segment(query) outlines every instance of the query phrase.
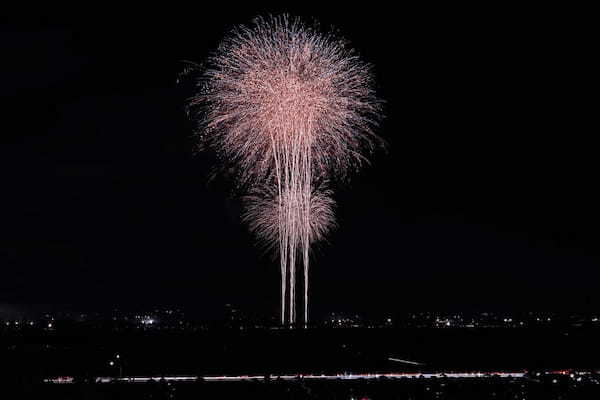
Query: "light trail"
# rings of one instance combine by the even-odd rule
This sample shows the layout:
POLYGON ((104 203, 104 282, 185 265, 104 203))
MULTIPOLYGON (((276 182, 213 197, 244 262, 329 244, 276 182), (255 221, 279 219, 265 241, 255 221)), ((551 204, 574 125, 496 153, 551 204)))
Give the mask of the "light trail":
POLYGON ((417 362, 406 360, 389 357, 388 360, 391 361, 398 362, 406 364, 415 365, 421 366, 425 364, 417 362))
MULTIPOLYGON (((194 382, 200 379, 206 382, 233 382, 254 381, 277 380, 292 381, 300 379, 307 380, 358 380, 387 378, 388 379, 399 379, 422 378, 426 379, 439 378, 461 379, 486 378, 526 378, 526 372, 522 371, 496 371, 494 372, 451 372, 445 373, 441 372, 437 373, 382 373, 319 375, 310 374, 282 375, 269 375, 269 379, 262 375, 203 376, 191 375, 167 376, 136 376, 119 378, 107 377, 98 377, 94 380, 99 383, 121 382, 126 383, 146 383, 151 381, 184 382, 194 382)), ((58 377, 54 378, 43 379, 45 383, 66 384, 74 383, 73 377, 58 377)), ((580 375, 586 373, 580 372, 573 372, 580 375)))

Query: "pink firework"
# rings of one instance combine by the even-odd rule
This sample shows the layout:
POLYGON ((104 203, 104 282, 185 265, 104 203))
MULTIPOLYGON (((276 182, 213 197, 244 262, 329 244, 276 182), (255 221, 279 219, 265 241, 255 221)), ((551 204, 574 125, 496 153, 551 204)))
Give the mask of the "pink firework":
MULTIPOLYGON (((277 245, 280 234, 280 215, 280 203, 289 201, 280 199, 277 191, 254 190, 251 194, 244 196, 245 209, 242 218, 249 228, 257 237, 261 245, 276 252, 281 251, 277 245)), ((332 198, 332 191, 322 187, 313 191, 310 198, 308 236, 309 245, 324 240, 329 232, 336 226, 334 211, 335 203, 332 198)), ((288 194, 282 193, 283 198, 288 194)))
MULTIPOLYGON (((299 20, 282 16, 256 19, 251 27, 238 27, 226 38, 211 58, 198 83, 199 93, 190 100, 190 106, 200 106, 199 128, 201 143, 215 150, 226 164, 234 167, 240 187, 266 194, 264 206, 277 224, 271 224, 269 229, 275 229, 263 238, 277 244, 281 261, 282 289, 281 322, 286 323, 286 292, 289 296, 288 322, 295 323, 295 275, 296 255, 300 254, 304 262, 305 286, 304 321, 308 320, 307 292, 309 247, 315 238, 314 233, 328 229, 314 229, 319 220, 311 207, 329 195, 314 189, 316 182, 345 178, 349 169, 357 169, 366 161, 366 156, 380 141, 374 132, 381 105, 375 95, 370 67, 361 61, 345 41, 329 34, 322 34, 299 20), (289 291, 285 290, 288 277, 289 291)), ((250 211, 247 215, 264 218, 264 214, 250 211)), ((267 232, 250 223, 261 236, 267 232)))

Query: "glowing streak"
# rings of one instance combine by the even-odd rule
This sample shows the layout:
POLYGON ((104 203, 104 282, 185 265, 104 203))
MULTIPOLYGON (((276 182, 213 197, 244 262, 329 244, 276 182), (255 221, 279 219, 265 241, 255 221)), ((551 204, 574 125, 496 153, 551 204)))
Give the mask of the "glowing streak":
MULTIPOLYGON (((417 378, 430 379, 464 379, 527 378, 527 373, 524 371, 496 371, 492 372, 459 372, 413 373, 376 373, 321 375, 306 374, 284 375, 276 375, 270 376, 270 379, 279 379, 287 381, 292 381, 300 379, 311 380, 352 380, 375 379, 385 378, 392 379, 413 379, 417 378)), ((201 379, 207 382, 263 381, 265 381, 265 375, 216 376, 204 376, 186 375, 184 376, 161 376, 139 377, 125 377, 121 378, 107 377, 98 377, 94 379, 95 382, 104 383, 118 382, 129 383, 144 383, 152 381, 158 382, 162 380, 166 381, 183 382, 194 382, 201 379)), ((43 382, 58 384, 71 384, 75 383, 74 377, 59 377, 57 378, 46 378, 43 382)), ((587 375, 592 374, 588 371, 573 371, 575 375, 587 375)))
POLYGON ((405 363, 403 364, 420 365, 424 365, 424 364, 416 362, 405 360, 389 357, 388 360, 396 362, 405 363))

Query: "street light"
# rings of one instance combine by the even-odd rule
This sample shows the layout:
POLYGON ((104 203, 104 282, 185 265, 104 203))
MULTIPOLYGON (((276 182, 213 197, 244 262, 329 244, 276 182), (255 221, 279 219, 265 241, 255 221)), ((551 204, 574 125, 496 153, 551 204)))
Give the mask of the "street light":
POLYGON ((121 379, 123 376, 123 364, 119 354, 117 354, 115 355, 116 363, 114 360, 110 360, 109 362, 109 366, 112 367, 113 367, 117 364, 118 364, 119 370, 119 378, 121 379))

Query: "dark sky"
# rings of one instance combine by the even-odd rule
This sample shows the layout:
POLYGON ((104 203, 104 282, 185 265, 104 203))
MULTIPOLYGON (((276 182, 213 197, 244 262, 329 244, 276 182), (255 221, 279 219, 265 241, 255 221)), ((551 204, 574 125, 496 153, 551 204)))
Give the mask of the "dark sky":
POLYGON ((185 115, 184 104, 193 93, 192 79, 176 84, 185 60, 201 62, 233 25, 249 22, 255 15, 284 11, 316 18, 325 26, 334 25, 375 68, 380 96, 386 100, 386 118, 380 132, 390 145, 387 152, 376 153, 372 166, 337 191, 339 228, 316 253, 312 271, 312 303, 316 314, 340 311, 376 312, 421 309, 597 309, 600 303, 597 291, 600 271, 597 152, 588 135, 597 133, 597 122, 591 123, 591 103, 588 99, 589 48, 583 44, 587 29, 561 10, 493 8, 482 9, 427 6, 391 8, 238 8, 226 3, 220 8, 134 10, 113 9, 27 14, 3 19, 1 35, 2 122, 0 222, 0 303, 23 305, 51 304, 82 308, 178 305, 212 316, 228 302, 257 314, 277 314, 279 267, 253 245, 254 241, 239 221, 240 206, 224 180, 207 183, 211 157, 194 153, 193 123, 185 115))

